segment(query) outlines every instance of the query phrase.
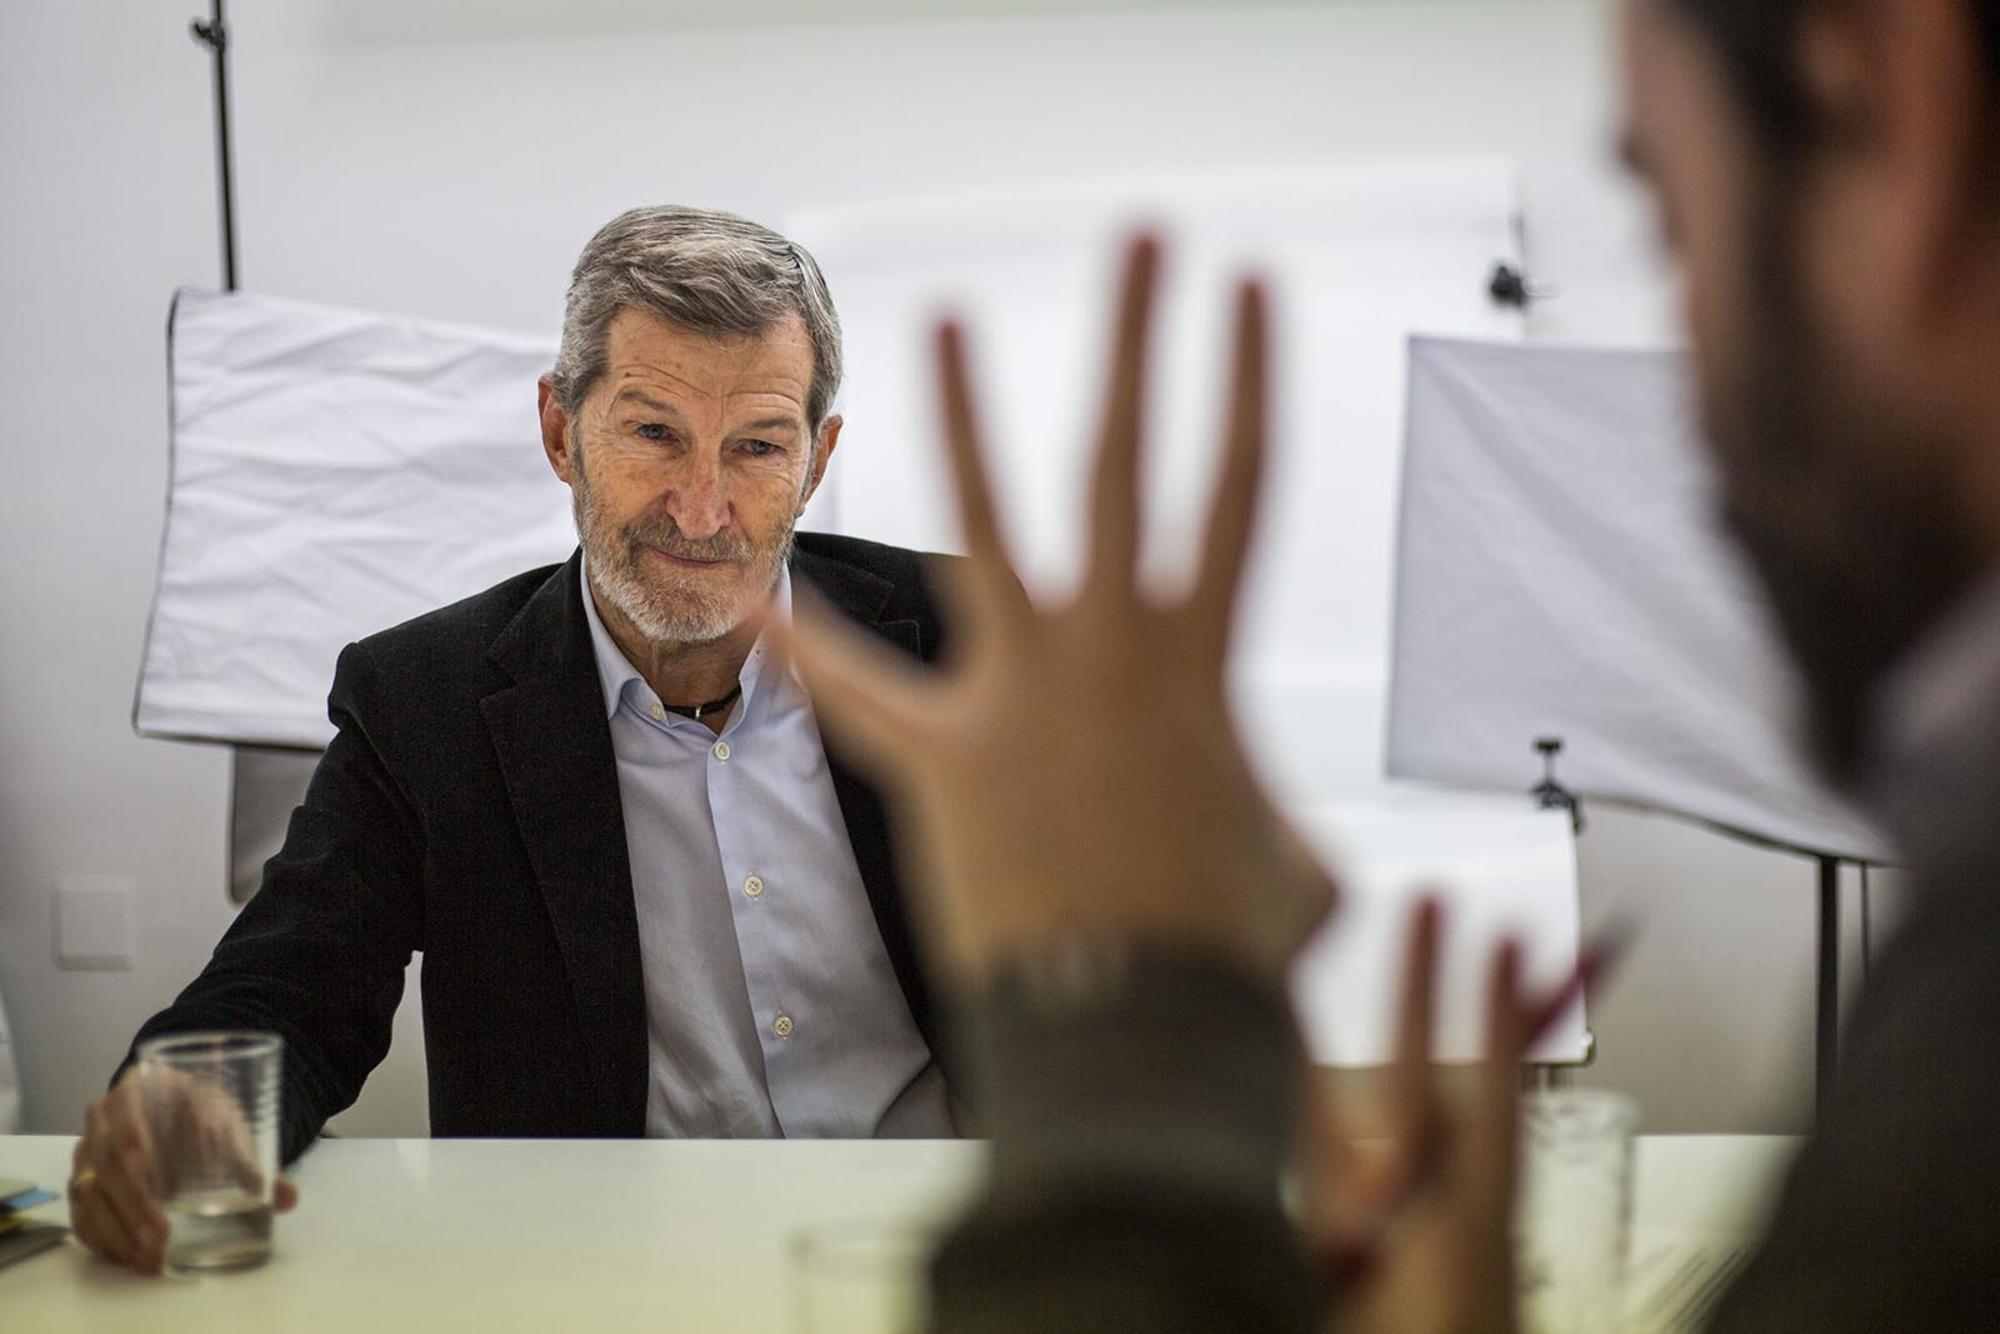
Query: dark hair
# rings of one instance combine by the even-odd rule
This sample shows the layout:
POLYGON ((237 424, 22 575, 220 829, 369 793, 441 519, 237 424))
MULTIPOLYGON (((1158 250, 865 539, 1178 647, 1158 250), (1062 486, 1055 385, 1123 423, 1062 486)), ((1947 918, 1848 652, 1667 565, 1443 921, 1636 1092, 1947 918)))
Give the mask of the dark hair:
MULTIPOLYGON (((1719 48, 1736 90, 1767 141, 1778 147, 1794 147, 1816 139, 1822 128, 1798 80, 1793 50, 1800 25, 1809 14, 1842 0, 1669 0, 1707 30, 1719 48)), ((1960 0, 1973 8, 1986 70, 1990 105, 1995 120, 2000 123, 2000 0, 1960 0)))

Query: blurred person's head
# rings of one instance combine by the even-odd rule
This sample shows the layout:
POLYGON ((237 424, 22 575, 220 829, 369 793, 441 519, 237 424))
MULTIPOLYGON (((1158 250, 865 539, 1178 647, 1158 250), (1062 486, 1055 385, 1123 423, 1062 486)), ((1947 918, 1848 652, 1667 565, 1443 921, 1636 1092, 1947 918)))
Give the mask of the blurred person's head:
POLYGON ((1627 155, 1654 186, 1670 244, 1684 265, 1686 314, 1709 433, 1721 468, 1727 519, 1766 583, 1809 690, 1818 756, 1835 778, 1850 779, 1867 739, 1871 698, 1887 670, 1975 581, 2000 544, 2000 0, 1627 0, 1627 155))
POLYGON ((643 638, 660 645, 704 644, 726 637, 768 598, 791 551, 796 522, 824 475, 842 424, 830 411, 842 373, 838 317, 818 266, 803 249, 765 228, 728 214, 670 207, 632 209, 609 223, 588 243, 572 273, 557 363, 540 384, 544 447, 557 474, 572 488, 577 527, 595 589, 643 638))

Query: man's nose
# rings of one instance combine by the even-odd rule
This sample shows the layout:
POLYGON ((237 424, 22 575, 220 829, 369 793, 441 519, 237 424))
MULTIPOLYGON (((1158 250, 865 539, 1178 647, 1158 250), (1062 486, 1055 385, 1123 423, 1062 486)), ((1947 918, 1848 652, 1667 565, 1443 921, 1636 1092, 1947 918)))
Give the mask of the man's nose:
POLYGON ((698 541, 712 537, 728 525, 730 506, 723 486, 719 465, 713 460, 691 461, 665 496, 665 508, 684 537, 698 541))

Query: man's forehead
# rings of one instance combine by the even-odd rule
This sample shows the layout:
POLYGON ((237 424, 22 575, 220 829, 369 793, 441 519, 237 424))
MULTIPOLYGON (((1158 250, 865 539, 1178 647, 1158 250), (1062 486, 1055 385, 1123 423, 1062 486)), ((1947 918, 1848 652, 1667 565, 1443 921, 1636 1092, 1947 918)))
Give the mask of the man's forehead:
POLYGON ((802 320, 795 315, 759 334, 715 336, 697 332, 652 313, 628 307, 617 314, 608 330, 606 384, 613 398, 651 391, 651 396, 703 400, 785 402, 803 409, 813 373, 813 350, 802 320))
POLYGON ((1685 113, 1685 96, 1689 91, 1694 34, 1685 18, 1662 0, 1626 0, 1622 13, 1623 89, 1621 119, 1617 131, 1617 150, 1626 164, 1642 174, 1651 174, 1658 149, 1657 136, 1675 131, 1675 124, 1666 123, 1685 113))
POLYGON ((1669 0, 1628 0, 1624 17, 1624 93, 1617 149, 1628 165, 1658 184, 1666 184, 1670 161, 1712 175, 1741 150, 1742 118, 1718 51, 1698 22, 1669 0))

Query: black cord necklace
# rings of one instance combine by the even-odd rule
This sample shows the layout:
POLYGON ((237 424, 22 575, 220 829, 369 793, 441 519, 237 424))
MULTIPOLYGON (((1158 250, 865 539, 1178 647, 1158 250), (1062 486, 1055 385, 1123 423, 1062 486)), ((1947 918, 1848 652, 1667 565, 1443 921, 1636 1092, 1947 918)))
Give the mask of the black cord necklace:
POLYGON ((679 705, 662 703, 662 707, 668 712, 695 720, 699 720, 705 715, 727 707, 740 696, 742 687, 740 682, 726 694, 716 700, 694 705, 679 705))

